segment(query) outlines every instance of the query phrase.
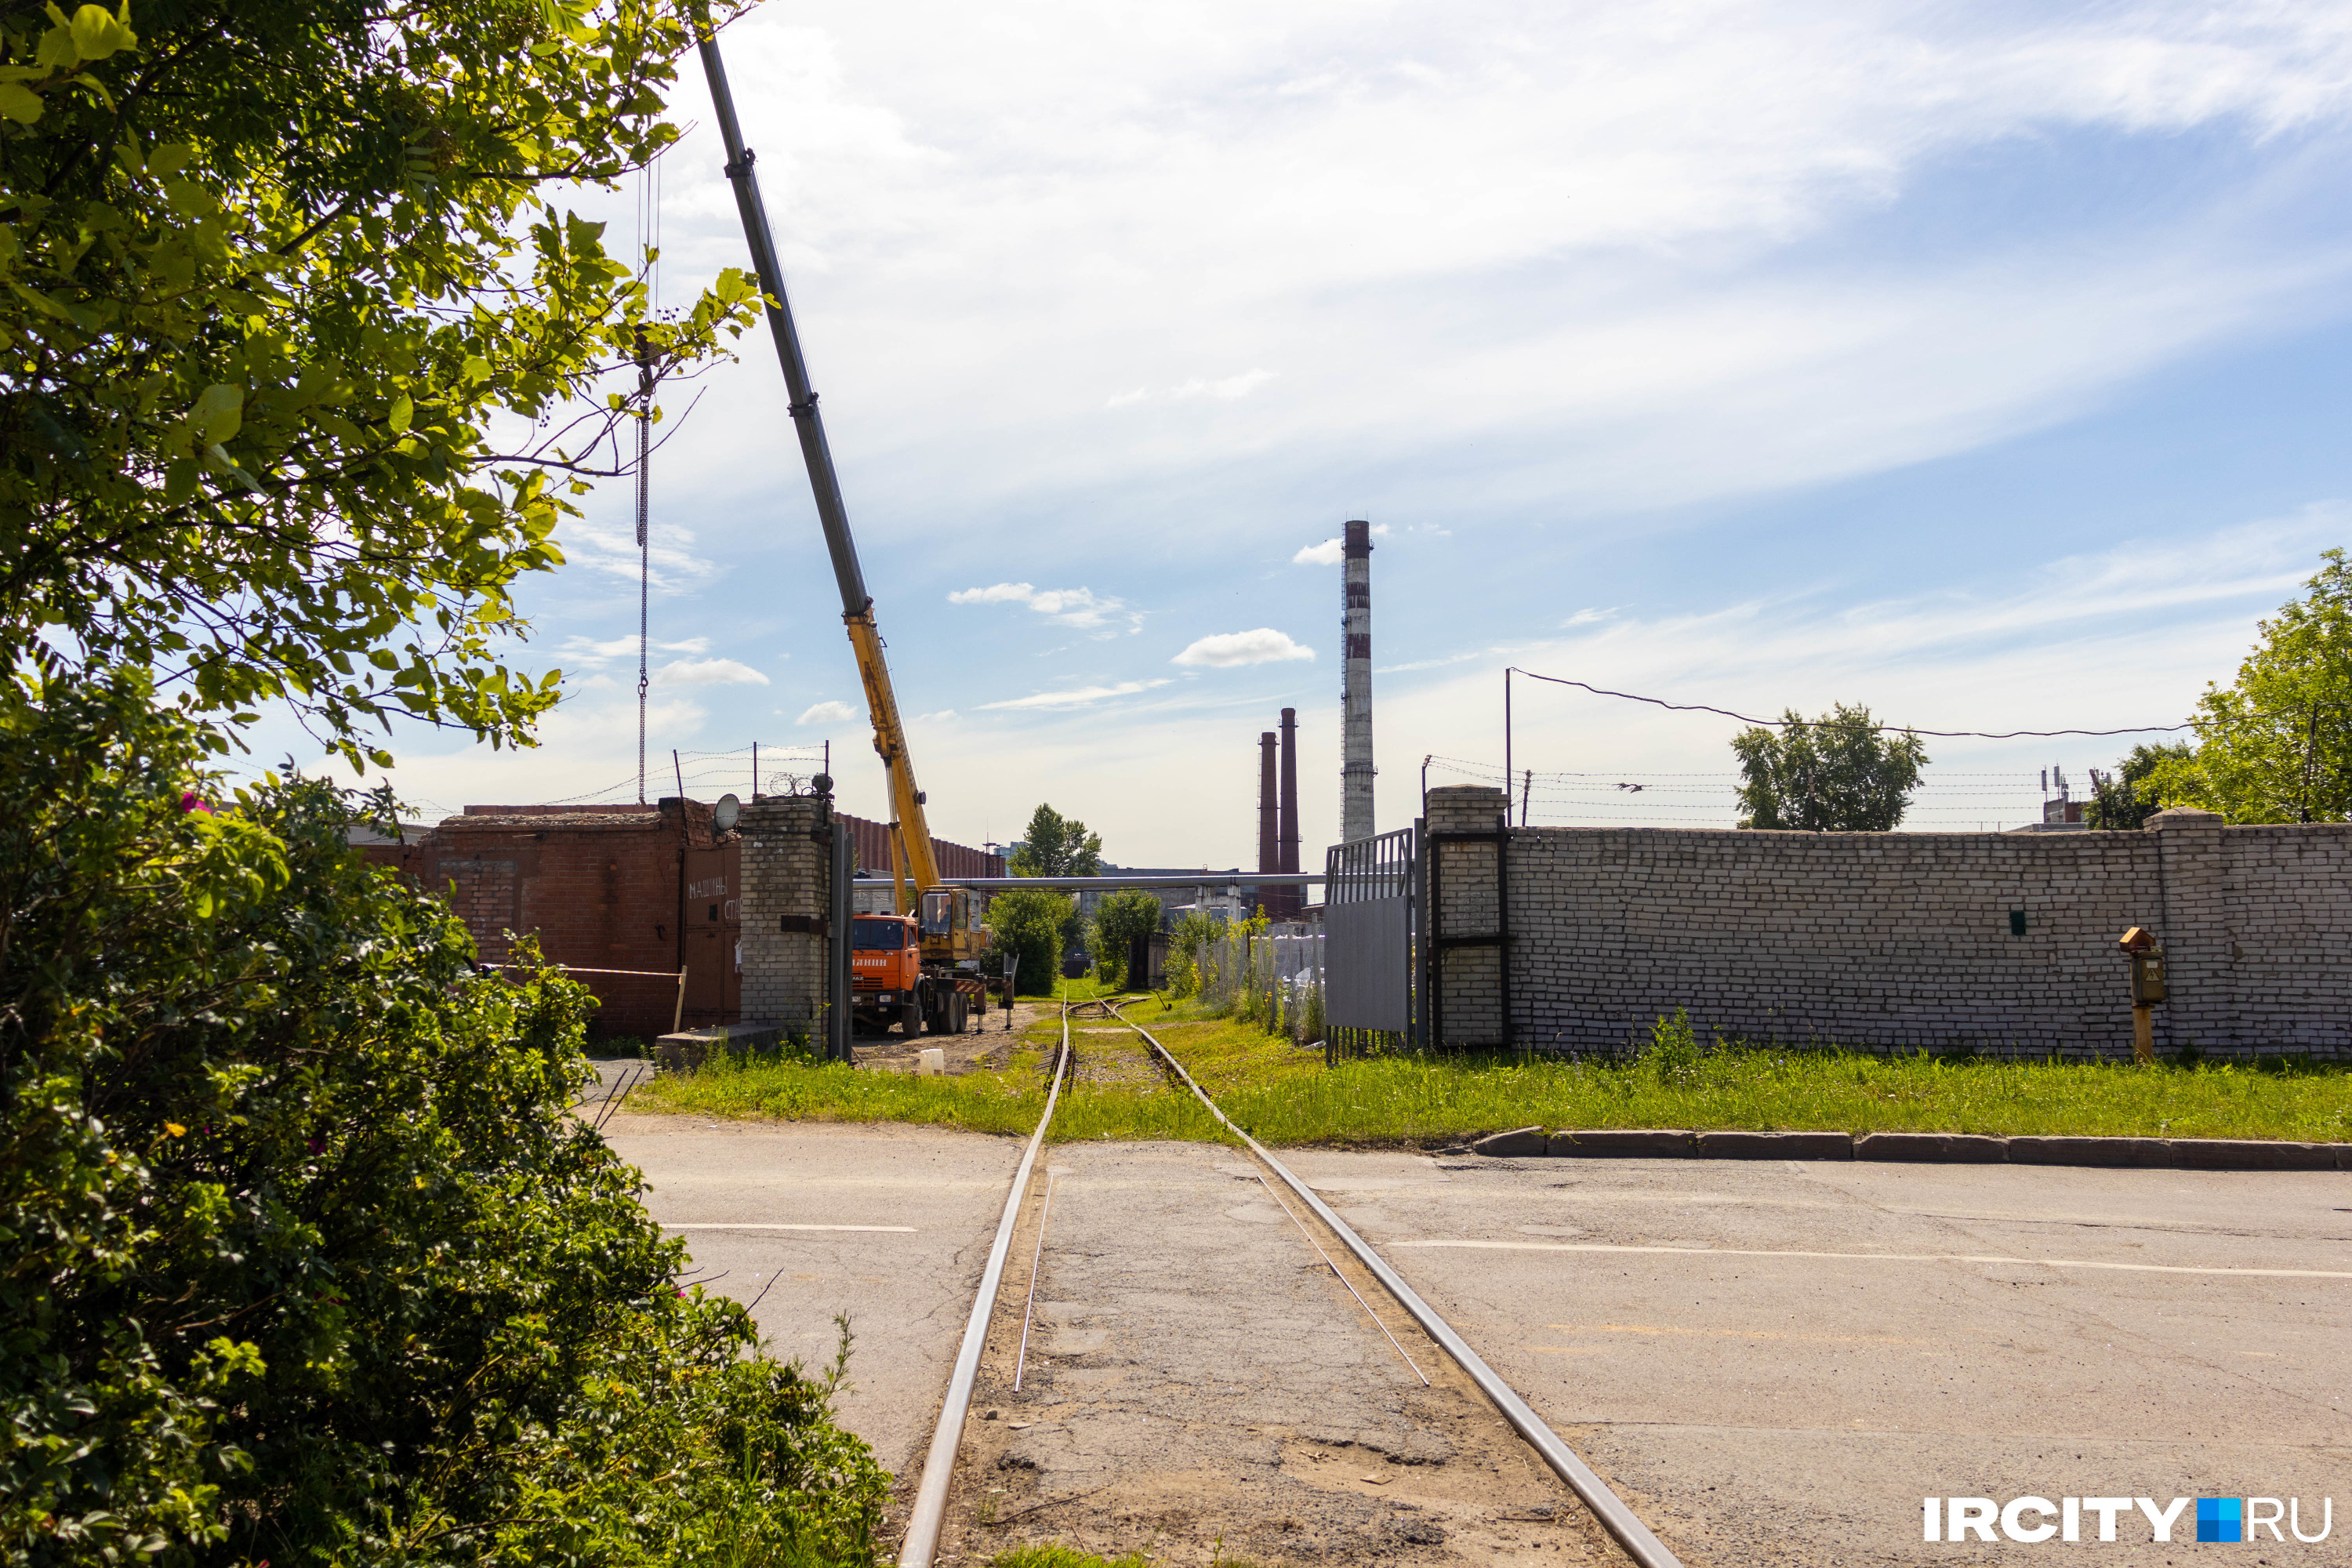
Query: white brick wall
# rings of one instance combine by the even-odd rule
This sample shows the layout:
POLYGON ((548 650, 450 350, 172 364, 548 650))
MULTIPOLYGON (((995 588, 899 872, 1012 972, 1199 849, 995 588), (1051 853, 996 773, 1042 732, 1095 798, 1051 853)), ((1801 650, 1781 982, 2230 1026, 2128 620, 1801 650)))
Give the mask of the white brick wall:
POLYGON ((829 849, 810 837, 822 821, 819 802, 812 796, 777 795, 745 804, 737 826, 741 836, 741 921, 742 966, 740 1016, 744 1021, 813 1029, 818 1023, 825 993, 825 937, 820 933, 781 930, 782 916, 810 917, 820 931, 829 909, 829 849))
MULTIPOLYGON (((1821 835, 1723 830, 1515 829, 1510 832, 1511 1018, 1519 1045, 1584 1050, 1621 1044, 1679 1005, 1704 1035, 1878 1048, 1973 1048, 2000 1056, 2129 1054, 2128 964, 2116 941, 2128 925, 2147 925, 2166 946, 2171 1001, 2155 1010, 2159 1049, 2190 1044, 2213 1056, 2297 1051, 2338 1060, 2352 1056, 2352 825, 2226 827, 2212 814, 2173 809, 2139 833, 1821 835), (2010 934, 2013 910, 2027 913, 2026 934, 2010 934)), ((1448 1044, 1489 1042, 1501 1037, 1493 954, 1473 948, 1446 954, 1443 1015, 1448 1044)), ((1445 932, 1488 931, 1496 917, 1493 852, 1486 845, 1433 845, 1445 932)), ((1430 792, 1430 831, 1491 831, 1505 805, 1499 790, 1458 785, 1430 792)))

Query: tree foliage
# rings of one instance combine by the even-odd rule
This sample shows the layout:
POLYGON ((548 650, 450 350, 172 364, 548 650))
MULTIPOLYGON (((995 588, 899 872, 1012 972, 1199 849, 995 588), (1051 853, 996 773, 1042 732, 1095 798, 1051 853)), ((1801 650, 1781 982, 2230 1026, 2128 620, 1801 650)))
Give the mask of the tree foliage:
POLYGON ((54 681, 126 664, 150 668, 187 710, 238 718, 281 698, 356 765, 370 752, 361 731, 398 714, 520 743, 558 693, 555 671, 534 682, 501 663, 501 644, 525 631, 512 601, 517 579, 562 561, 552 533, 591 477, 617 470, 616 437, 640 409, 605 379, 639 351, 670 374, 709 356, 754 317, 757 286, 732 270, 685 311, 649 320, 643 280, 605 251, 600 226, 558 208, 549 187, 615 179, 676 139, 662 108, 688 36, 687 0, 157 0, 135 11, 3 7, 0 11, 0 668, 38 664, 54 681))
POLYGON ((1225 930, 1225 921, 1212 912, 1197 908, 1187 910, 1171 928, 1169 975, 1171 991, 1181 997, 1195 994, 1200 990, 1199 955, 1203 948, 1222 938, 1225 930))
POLYGON ((2095 768, 2090 771, 2094 796, 2085 805, 2086 826, 2093 830, 2114 831, 2139 830, 2165 804, 2152 778, 2158 768, 2168 763, 2189 760, 2193 749, 2182 742, 2136 745, 2113 773, 2095 768))
POLYGON ((1047 889, 1016 889, 999 895, 990 904, 989 918, 993 945, 1018 957, 1016 984, 1033 994, 1052 993, 1059 975, 1063 948, 1063 928, 1075 910, 1075 901, 1047 889))
POLYGON ((886 1481, 862 1447, 826 1420, 824 1384, 746 1352, 757 1338, 742 1308, 685 1284, 686 1254, 639 1206, 639 1179, 567 1105, 587 1071, 578 1048, 588 994, 548 971, 512 984, 472 969, 468 933, 443 905, 354 860, 344 844, 349 799, 314 782, 274 782, 226 800, 198 767, 209 739, 126 678, 103 687, 0 689, 0 1081, 8 1107, 0 1154, 0 1226, 10 1241, 0 1279, 0 1553, 12 1563, 644 1563, 717 1560, 866 1561, 886 1481))
POLYGON ((1114 984, 1124 982, 1135 942, 1159 930, 1163 922, 1164 908, 1157 898, 1143 889, 1125 889, 1108 895, 1098 902, 1089 925, 1089 947, 1099 971, 1114 984))
POLYGON ((2341 548, 2323 552, 2323 568, 2305 583, 2305 594, 2258 626, 2260 639, 2228 688, 2210 684, 2200 700, 2199 738, 2193 751, 2167 755, 2141 785, 2168 804, 2212 809, 2236 823, 2267 823, 2352 820, 2352 567, 2341 548))
POLYGON ((1731 745, 1740 763, 1742 781, 1738 793, 1743 828, 1884 833, 1898 826, 1927 759, 1920 739, 1906 732, 1898 739, 1876 728, 1869 709, 1839 704, 1817 720, 1805 720, 1789 709, 1780 727, 1753 726, 1734 739, 1731 745))
POLYGON ((1047 804, 1041 803, 1034 811, 1022 842, 1011 858, 1012 874, 1024 877, 1092 876, 1100 872, 1102 842, 1099 836, 1089 832, 1082 822, 1063 816, 1047 804))

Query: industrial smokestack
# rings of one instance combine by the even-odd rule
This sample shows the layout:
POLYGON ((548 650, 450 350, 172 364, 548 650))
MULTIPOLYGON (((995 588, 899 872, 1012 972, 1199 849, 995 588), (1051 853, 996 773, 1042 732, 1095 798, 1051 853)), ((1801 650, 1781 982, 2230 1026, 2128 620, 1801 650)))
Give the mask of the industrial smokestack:
POLYGON ((1348 521, 1345 525, 1343 575, 1343 696, 1342 841, 1356 841, 1375 835, 1369 556, 1373 549, 1367 521, 1348 521))
POLYGON ((1260 789, 1258 871, 1274 872, 1280 870, 1279 831, 1279 813, 1277 789, 1277 735, 1269 731, 1261 734, 1261 785, 1260 789))
MULTIPOLYGON (((1296 710, 1286 707, 1281 710, 1280 733, 1280 871, 1296 874, 1300 868, 1296 710)), ((1286 914, 1295 915, 1304 902, 1301 889, 1282 889, 1282 908, 1286 914)))

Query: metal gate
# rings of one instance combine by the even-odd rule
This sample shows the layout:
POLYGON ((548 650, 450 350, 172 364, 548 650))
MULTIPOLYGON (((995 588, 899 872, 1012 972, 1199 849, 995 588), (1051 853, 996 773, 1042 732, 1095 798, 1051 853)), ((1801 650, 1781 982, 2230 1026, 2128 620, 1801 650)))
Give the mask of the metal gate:
POLYGON ((1414 1037, 1412 939, 1416 897, 1415 831, 1406 828, 1328 848, 1325 917, 1325 1017, 1332 1055, 1355 1054, 1381 1044, 1395 1045, 1414 1037))

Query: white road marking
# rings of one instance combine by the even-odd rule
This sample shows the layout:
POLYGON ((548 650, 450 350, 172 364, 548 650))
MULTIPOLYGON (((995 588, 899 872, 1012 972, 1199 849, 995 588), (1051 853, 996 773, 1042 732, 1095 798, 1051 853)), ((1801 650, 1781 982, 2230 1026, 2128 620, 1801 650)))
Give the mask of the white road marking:
POLYGON ((1578 1253, 1624 1254, 1734 1258, 1768 1258, 1866 1261, 1962 1262, 2179 1274, 2351 1279, 2352 1271, 2176 1266, 2058 1258, 2035 1258, 1994 1255, 1931 1254, 1868 1254, 1836 1252, 1657 1247, 1598 1244, 1543 1243, 1471 1239, 1425 1239, 1388 1242, 1393 1247, 1491 1249, 1578 1253))
POLYGON ((914 1234, 917 1227, 891 1226, 762 1223, 698 1223, 694 1224, 664 1224, 663 1228, 669 1230, 715 1230, 866 1232, 914 1234))

